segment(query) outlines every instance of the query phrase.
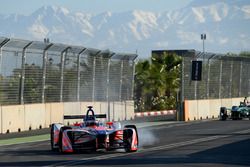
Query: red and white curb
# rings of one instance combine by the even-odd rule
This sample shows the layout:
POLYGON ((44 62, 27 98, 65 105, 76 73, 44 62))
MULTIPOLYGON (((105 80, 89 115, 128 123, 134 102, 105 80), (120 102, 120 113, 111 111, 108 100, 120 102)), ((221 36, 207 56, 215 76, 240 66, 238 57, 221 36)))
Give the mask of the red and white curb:
POLYGON ((155 116, 170 115, 176 114, 176 110, 165 110, 163 111, 157 111, 147 112, 143 112, 135 113, 135 117, 140 117, 155 116))

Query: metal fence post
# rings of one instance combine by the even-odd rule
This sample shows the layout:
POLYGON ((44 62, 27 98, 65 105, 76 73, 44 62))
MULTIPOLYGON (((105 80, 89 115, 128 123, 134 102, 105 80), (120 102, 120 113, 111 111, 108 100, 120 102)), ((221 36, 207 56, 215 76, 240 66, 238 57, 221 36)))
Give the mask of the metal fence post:
MULTIPOLYGON (((197 100, 197 81, 193 81, 194 83, 194 100, 197 100)), ((200 53, 195 52, 194 55, 195 53, 194 57, 195 55, 195 60, 197 60, 198 55, 196 55, 200 53)), ((192 63, 192 62, 191 61, 191 63, 192 63)))
POLYGON ((210 75, 210 62, 208 58, 208 66, 207 79, 207 99, 209 99, 210 94, 209 93, 210 89, 209 89, 210 75))
POLYGON ((64 55, 64 51, 62 52, 61 53, 61 69, 60 84, 60 102, 64 101, 63 100, 63 81, 64 75, 63 77, 64 69, 64 63, 65 59, 64 55))
POLYGON ((119 100, 122 101, 122 91, 123 77, 123 68, 124 64, 123 60, 121 60, 121 64, 120 77, 120 83, 119 96, 119 100))
POLYGON ((109 94, 109 90, 110 82, 109 77, 110 73, 109 75, 110 71, 110 63, 112 55, 111 56, 108 61, 107 74, 107 80, 106 95, 106 99, 108 106, 108 121, 111 121, 110 114, 110 107, 109 94))
POLYGON ((185 91, 184 86, 185 82, 184 77, 184 68, 185 62, 184 64, 185 56, 184 58, 182 54, 181 70, 181 75, 180 73, 181 77, 180 75, 181 78, 180 83, 181 81, 180 85, 181 83, 181 91, 180 89, 181 97, 180 95, 179 114, 177 111, 177 121, 181 121, 187 119, 184 116, 184 95, 185 91))
POLYGON ((68 47, 62 51, 61 54, 61 70, 60 85, 60 102, 63 102, 63 93, 64 79, 64 69, 65 57, 67 54, 68 49, 70 49, 70 47, 68 47))
POLYGON ((109 91, 110 81, 109 77, 110 79, 110 65, 111 57, 113 56, 111 56, 108 61, 107 74, 107 81, 106 94, 106 100, 109 101, 109 91))
POLYGON ((43 52, 43 67, 42 82, 42 103, 45 103, 45 91, 46 77, 47 63, 48 56, 47 51, 53 44, 49 44, 48 47, 47 45, 43 52))
POLYGON ((19 96, 20 100, 19 103, 22 104, 24 104, 24 90, 25 72, 26 56, 26 50, 32 43, 33 42, 29 42, 23 49, 22 54, 22 67, 21 82, 21 87, 19 88, 20 90, 20 98, 19 96))
POLYGON ((80 83, 81 85, 80 80, 81 78, 80 77, 81 73, 80 68, 81 67, 80 62, 80 58, 82 53, 88 49, 86 48, 83 49, 83 50, 78 53, 77 58, 77 99, 78 103, 80 100, 80 83))
POLYGON ((221 99, 221 95, 222 83, 222 66, 223 68, 222 60, 220 60, 220 70, 219 83, 219 99, 221 99))
POLYGON ((135 72, 135 67, 136 63, 135 65, 135 60, 133 60, 132 65, 133 70, 132 73, 132 83, 131 87, 132 85, 131 91, 131 95, 130 99, 132 99, 133 101, 134 95, 134 86, 135 72))
POLYGON ((184 88, 185 81, 184 74, 184 69, 185 65, 184 60, 185 59, 183 56, 181 66, 181 102, 184 102, 185 89, 184 88))
POLYGON ((95 100, 95 82, 96 68, 96 57, 103 51, 99 51, 92 57, 94 58, 93 61, 93 71, 92 82, 93 80, 92 89, 92 102, 96 101, 95 100))
POLYGON ((231 67, 230 72, 230 85, 229 89, 230 89, 229 93, 229 97, 232 98, 232 86, 233 82, 232 84, 233 70, 233 61, 231 61, 231 64, 230 69, 231 67))
POLYGON ((79 103, 80 99, 80 54, 81 56, 80 52, 77 56, 77 100, 79 103))
POLYGON ((240 65, 240 73, 239 86, 239 97, 241 97, 242 81, 242 63, 243 63, 241 60, 240 65))
POLYGON ((2 72, 2 48, 11 40, 9 39, 5 39, 0 45, 0 75, 2 72))
POLYGON ((197 81, 193 81, 194 83, 194 100, 197 100, 197 83, 198 85, 197 81))
POLYGON ((95 100, 95 74, 96 70, 95 72, 96 68, 96 56, 94 56, 93 63, 93 76, 92 81, 93 79, 92 92, 92 102, 96 101, 95 100))

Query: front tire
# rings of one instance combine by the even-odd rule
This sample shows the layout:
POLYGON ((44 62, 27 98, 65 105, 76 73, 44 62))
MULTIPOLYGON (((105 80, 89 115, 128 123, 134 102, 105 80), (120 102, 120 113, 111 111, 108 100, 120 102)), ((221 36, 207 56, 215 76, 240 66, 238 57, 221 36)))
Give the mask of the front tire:
POLYGON ((126 152, 135 152, 138 150, 136 149, 137 150, 132 149, 133 141, 133 133, 135 132, 136 133, 135 138, 136 136, 135 140, 137 141, 137 148, 139 144, 139 142, 138 135, 136 126, 134 125, 126 125, 123 133, 124 144, 125 148, 124 148, 126 152), (131 129, 134 129, 134 132, 133 130, 131 129), (126 129, 127 128, 129 129, 126 129))
POLYGON ((226 120, 228 116, 227 115, 227 109, 225 107, 221 107, 220 110, 220 120, 225 121, 226 120))
POLYGON ((51 148, 52 151, 57 151, 58 149, 59 148, 55 148, 54 145, 54 128, 55 124, 52 124, 51 127, 50 134, 51 148))
POLYGON ((68 126, 64 126, 62 127, 61 127, 59 135, 59 140, 58 144, 59 148, 59 152, 64 153, 62 147, 63 134, 64 130, 71 129, 72 129, 72 128, 68 126))

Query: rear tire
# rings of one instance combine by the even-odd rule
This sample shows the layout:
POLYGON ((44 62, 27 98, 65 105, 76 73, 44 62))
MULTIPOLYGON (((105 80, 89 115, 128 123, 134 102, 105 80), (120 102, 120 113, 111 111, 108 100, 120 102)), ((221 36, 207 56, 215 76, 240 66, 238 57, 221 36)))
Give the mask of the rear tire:
POLYGON ((232 120, 238 120, 242 119, 239 112, 235 111, 233 112, 232 113, 232 120))

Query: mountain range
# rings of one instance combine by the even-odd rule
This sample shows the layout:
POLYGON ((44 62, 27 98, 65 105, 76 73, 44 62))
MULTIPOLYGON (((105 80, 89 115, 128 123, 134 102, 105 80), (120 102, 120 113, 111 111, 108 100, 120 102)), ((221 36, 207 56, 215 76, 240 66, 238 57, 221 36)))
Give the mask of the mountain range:
POLYGON ((97 14, 82 12, 72 12, 68 9, 64 7, 52 6, 44 6, 29 15, 12 14, 8 15, 0 12, 0 36, 43 41, 44 38, 49 38, 51 42, 78 45, 100 49, 109 49, 116 52, 138 53, 141 58, 150 57, 151 50, 174 49, 194 49, 202 51, 203 46, 201 38, 201 33, 206 33, 205 48, 205 52, 215 52, 220 53, 250 51, 250 0, 195 0, 183 8, 171 11, 159 12, 153 12, 138 10, 117 13, 107 12, 97 14))

